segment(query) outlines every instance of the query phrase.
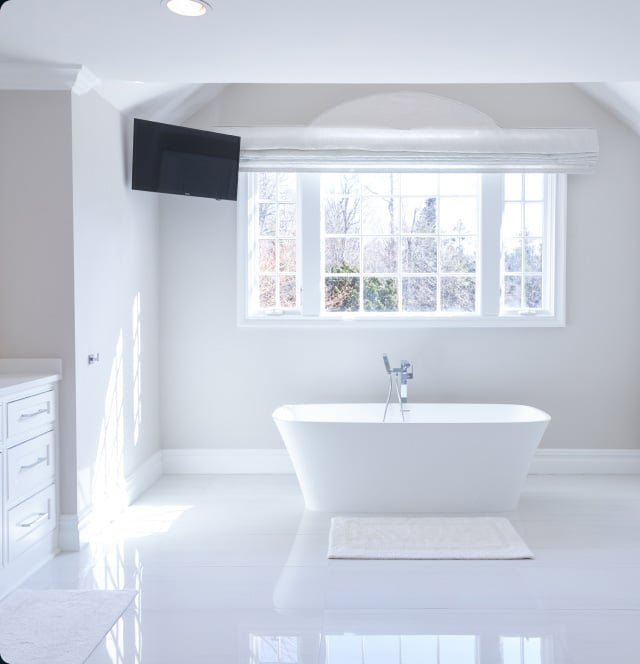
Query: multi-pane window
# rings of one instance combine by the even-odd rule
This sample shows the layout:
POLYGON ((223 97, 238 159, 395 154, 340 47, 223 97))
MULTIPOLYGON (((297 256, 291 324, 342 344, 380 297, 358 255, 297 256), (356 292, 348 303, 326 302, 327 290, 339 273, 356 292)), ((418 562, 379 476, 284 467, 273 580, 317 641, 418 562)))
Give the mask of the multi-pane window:
POLYGON ((545 177, 541 174, 506 174, 504 178, 504 207, 502 227, 502 305, 504 310, 539 310, 543 308, 543 281, 545 258, 545 177))
POLYGON ((476 312, 476 269, 479 196, 478 175, 461 174, 376 174, 326 174, 321 176, 322 216, 324 268, 324 312, 352 313, 476 312))
POLYGON ((481 174, 477 173, 299 173, 261 172, 244 176, 248 222, 241 211, 241 246, 247 246, 247 263, 240 277, 246 292, 245 320, 266 320, 274 315, 289 321, 330 321, 345 318, 375 321, 402 320, 414 323, 448 321, 453 324, 562 324, 563 189, 565 181, 561 176, 536 173, 481 174))
POLYGON ((297 182, 294 174, 272 173, 260 173, 258 179, 258 221, 256 230, 257 246, 257 260, 258 300, 260 309, 295 309, 298 305, 297 250, 297 182))

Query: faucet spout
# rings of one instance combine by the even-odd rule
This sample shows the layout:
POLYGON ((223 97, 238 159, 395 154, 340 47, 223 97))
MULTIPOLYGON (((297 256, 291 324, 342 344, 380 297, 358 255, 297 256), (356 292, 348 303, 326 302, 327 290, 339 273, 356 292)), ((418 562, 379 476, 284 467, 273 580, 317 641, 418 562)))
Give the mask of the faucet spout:
POLYGON ((408 380, 413 378, 413 371, 412 366, 410 362, 406 360, 401 360, 400 365, 399 371, 400 383, 400 391, 401 403, 403 404, 407 403, 408 395, 408 380))
POLYGON ((413 378, 413 368, 411 363, 407 360, 401 360, 400 367, 392 368, 387 355, 383 353, 383 359, 387 373, 389 376, 389 388, 383 418, 383 422, 385 421, 390 402, 393 389, 393 385, 395 380, 395 389, 400 407, 403 422, 406 420, 404 415, 407 410, 404 406, 408 400, 408 380, 413 378))

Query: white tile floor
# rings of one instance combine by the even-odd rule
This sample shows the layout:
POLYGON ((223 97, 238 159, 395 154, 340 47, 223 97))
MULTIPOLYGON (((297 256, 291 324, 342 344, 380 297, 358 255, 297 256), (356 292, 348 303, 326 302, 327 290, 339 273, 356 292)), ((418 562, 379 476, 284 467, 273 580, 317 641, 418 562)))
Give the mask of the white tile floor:
POLYGON ((91 657, 89 664, 205 664, 640 664, 640 476, 530 477, 518 511, 508 515, 537 557, 529 561, 328 561, 326 555, 330 515, 306 512, 294 476, 165 476, 130 508, 102 539, 79 553, 56 557, 23 585, 33 588, 134 588, 140 592, 134 603, 91 657))

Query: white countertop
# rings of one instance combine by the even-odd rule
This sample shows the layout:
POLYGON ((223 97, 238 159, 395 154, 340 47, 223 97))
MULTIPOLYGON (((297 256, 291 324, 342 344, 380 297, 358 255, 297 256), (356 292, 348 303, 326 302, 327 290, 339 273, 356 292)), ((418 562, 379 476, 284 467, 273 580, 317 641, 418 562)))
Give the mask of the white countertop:
POLYGON ((60 374, 40 374, 30 373, 28 374, 0 374, 0 398, 6 394, 13 392, 28 390, 49 384, 56 381, 60 380, 60 374))

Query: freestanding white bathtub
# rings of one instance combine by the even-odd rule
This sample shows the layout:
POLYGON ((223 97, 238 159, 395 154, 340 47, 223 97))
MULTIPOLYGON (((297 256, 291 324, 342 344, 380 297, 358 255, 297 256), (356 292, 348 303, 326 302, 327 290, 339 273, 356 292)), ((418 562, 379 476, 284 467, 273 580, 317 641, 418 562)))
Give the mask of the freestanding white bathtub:
POLYGON ((411 403, 402 423, 397 403, 391 407, 386 422, 382 422, 384 404, 318 404, 281 406, 274 411, 273 417, 290 455, 301 487, 307 509, 320 511, 394 513, 417 512, 493 512, 515 510, 534 453, 550 420, 548 413, 529 406, 500 404, 411 403))

